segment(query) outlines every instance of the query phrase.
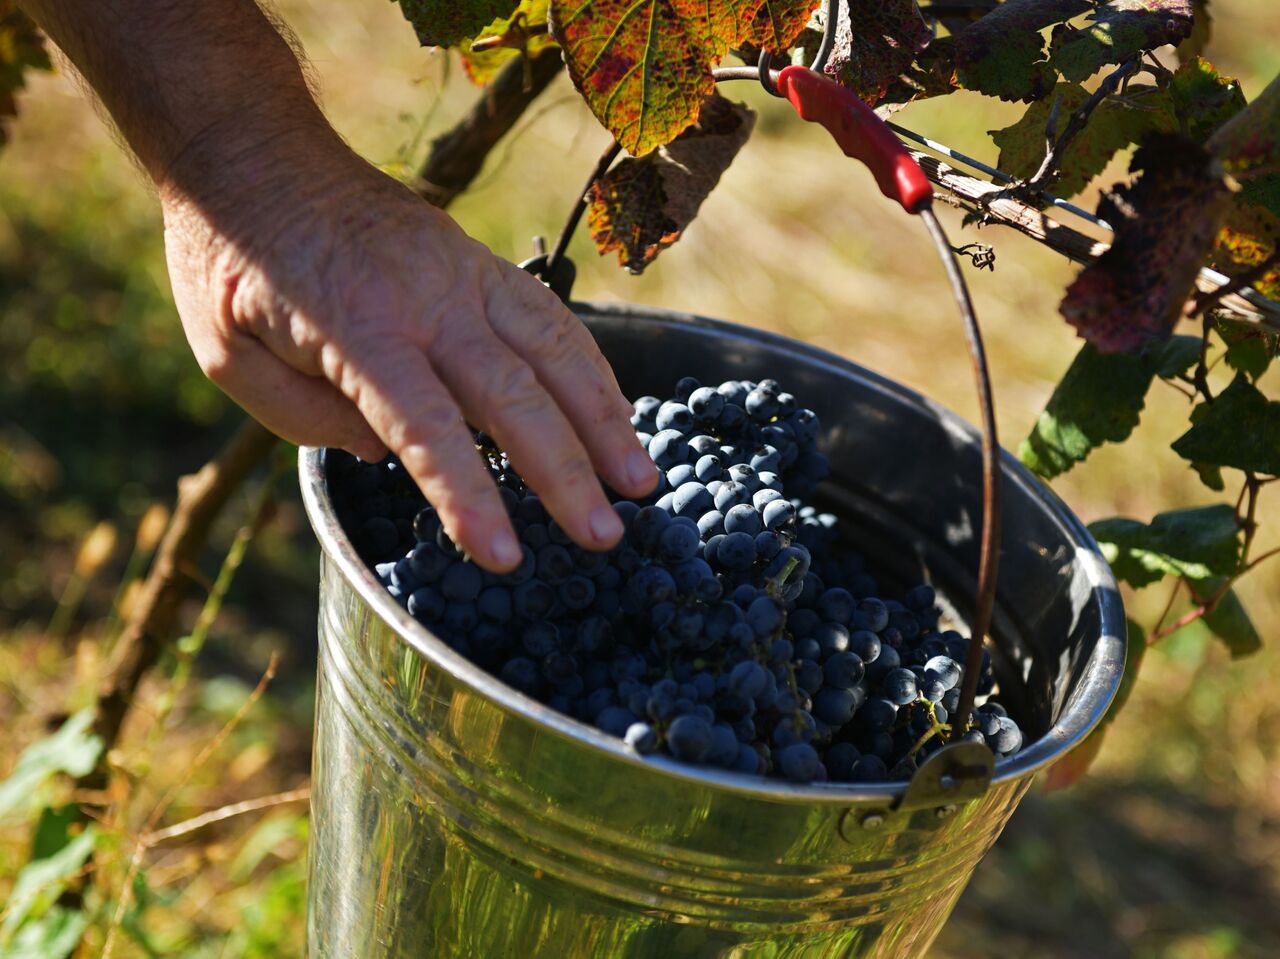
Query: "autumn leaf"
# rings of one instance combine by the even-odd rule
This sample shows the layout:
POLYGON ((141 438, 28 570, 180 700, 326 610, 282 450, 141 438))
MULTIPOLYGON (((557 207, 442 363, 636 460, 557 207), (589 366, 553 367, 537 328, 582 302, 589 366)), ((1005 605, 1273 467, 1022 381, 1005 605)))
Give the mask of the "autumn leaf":
POLYGON ((463 44, 461 51, 464 69, 469 79, 478 85, 486 85, 494 80, 503 67, 509 62, 520 56, 535 58, 555 44, 549 35, 548 20, 549 0, 523 0, 509 18, 501 18, 488 25, 470 44, 463 44))
POLYGON ((597 118, 629 153, 638 156, 669 142, 695 121, 704 99, 714 90, 710 70, 732 47, 745 42, 781 52, 804 30, 817 0, 726 0, 712 4, 681 0, 551 0, 551 33, 562 47, 571 79, 597 118))
MULTIPOLYGON (((1275 257, 1280 239, 1280 77, 1276 77, 1258 98, 1238 112, 1215 132, 1209 141, 1209 147, 1242 189, 1235 195, 1224 226, 1217 239, 1212 262, 1222 272, 1232 275, 1245 271, 1275 257)), ((1274 298, 1280 297, 1280 265, 1254 281, 1253 287, 1264 295, 1274 298)))
POLYGON ((696 124, 683 132, 673 142, 641 157, 624 159, 591 186, 588 225, 600 253, 616 251, 621 265, 633 273, 640 273, 663 250, 678 239, 749 136, 754 123, 754 113, 742 106, 715 94, 705 101, 696 124))
POLYGON ((966 88, 1007 100, 1034 100, 1042 98, 1053 89, 1056 75, 1046 59, 1045 38, 1040 31, 1093 9, 1089 0, 1009 0, 958 33, 956 40, 957 80, 966 88))
POLYGON ((402 11, 424 46, 452 46, 476 36, 480 31, 497 20, 507 20, 516 9, 520 0, 403 0, 399 0, 402 11))
POLYGON ((1177 43, 1190 36, 1194 18, 1191 0, 1112 0, 1095 8, 1084 27, 1057 30, 1052 41, 1050 63, 1069 81, 1083 81, 1107 64, 1118 64, 1142 52, 1155 49, 1166 44, 1177 43))
POLYGON ((916 0, 852 0, 851 4, 840 4, 833 49, 825 69, 826 73, 853 91, 868 105, 875 106, 904 74, 908 73, 918 54, 926 48, 932 39, 932 32, 922 18, 916 0))
POLYGON ((0 145, 8 139, 3 121, 18 114, 15 95, 25 86, 25 74, 28 69, 50 70, 51 66, 42 36, 33 21, 15 7, 13 0, 0 0, 0 145))
POLYGON ((1068 289, 1059 309, 1082 336, 1104 353, 1135 350, 1150 342, 1166 338, 1181 314, 1202 263, 1217 234, 1228 207, 1230 194, 1212 159, 1201 146, 1179 137, 1161 134, 1153 136, 1135 153, 1130 169, 1139 175, 1136 181, 1101 197, 1097 215, 1111 223, 1116 231, 1112 246, 1097 260, 1085 267, 1068 289))

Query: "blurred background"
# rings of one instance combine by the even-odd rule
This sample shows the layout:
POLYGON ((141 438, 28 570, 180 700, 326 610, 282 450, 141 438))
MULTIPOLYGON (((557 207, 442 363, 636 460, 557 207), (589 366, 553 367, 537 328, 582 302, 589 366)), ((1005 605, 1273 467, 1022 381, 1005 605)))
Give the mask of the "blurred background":
MULTIPOLYGON (((0 713, 0 776, 55 717, 89 703, 106 644, 130 606, 178 477, 206 462, 242 416, 201 374, 187 348, 169 296, 157 205, 139 173, 70 76, 33 75, 0 162, 0 713)), ((1234 663, 1197 625, 1152 649, 1129 707, 1112 727, 1096 769, 1074 789, 1030 795, 978 872, 930 959, 1161 957, 1191 959, 1280 956, 1280 641, 1280 560, 1243 581, 1240 591, 1267 645, 1257 657, 1234 663)), ((579 266, 577 297, 671 307, 763 327, 818 344, 924 392, 973 420, 976 410, 962 336, 941 272, 922 230, 878 195, 868 174, 839 155, 825 134, 745 83, 726 90, 759 110, 756 132, 684 238, 637 279, 596 255, 583 229, 569 251, 579 266)), ((165 821, 306 784, 314 681, 317 553, 288 470, 278 479, 272 519, 257 535, 185 686, 166 685, 177 665, 166 660, 144 695, 113 759, 139 822, 171 785, 189 776, 165 821), (213 755, 197 764, 197 754, 244 702, 275 652, 280 666, 266 693, 213 755)), ((115 955, 292 956, 301 955, 306 803, 284 802, 153 850, 134 889, 140 905, 115 955)), ((304 44, 333 124, 363 156, 404 175, 479 94, 449 55, 420 49, 394 3, 282 0, 277 7, 304 44)), ((943 211, 955 242, 982 241, 996 247, 995 272, 968 271, 992 357, 1003 442, 1016 449, 1080 345, 1056 309, 1073 267, 1008 230, 960 231, 957 215, 943 211)), ((452 212, 471 233, 511 260, 531 256, 534 234, 554 235, 607 138, 563 77, 537 102, 452 212)), ((1084 520, 1119 514, 1147 521, 1157 511, 1219 501, 1167 447, 1185 429, 1186 399, 1158 380, 1132 441, 1101 449, 1054 487, 1084 520)), ((1214 36, 1206 56, 1254 97, 1280 68, 1274 5, 1243 0, 1213 0, 1214 36)), ((1019 107, 963 93, 905 108, 898 122, 992 163, 997 154, 985 132, 1014 122, 1019 107)), ((260 476, 232 504, 195 576, 208 584, 255 497, 260 476)), ((0 826, 0 891, 29 852, 26 830, 0 826)), ((1167 594, 1159 588, 1130 600, 1130 613, 1150 628, 1167 594)), ((1266 497, 1259 553, 1280 541, 1266 497)), ((204 597, 195 595, 183 621, 193 623, 204 597)))

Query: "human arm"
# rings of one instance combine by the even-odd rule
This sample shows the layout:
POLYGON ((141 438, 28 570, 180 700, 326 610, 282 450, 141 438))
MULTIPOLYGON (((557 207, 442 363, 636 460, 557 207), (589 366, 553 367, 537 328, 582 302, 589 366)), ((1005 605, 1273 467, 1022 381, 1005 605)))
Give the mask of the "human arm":
POLYGON ((94 88, 157 188, 165 219, 166 249, 175 298, 193 352, 207 374, 266 426, 294 442, 345 447, 370 459, 392 448, 440 512, 450 533, 482 566, 509 569, 520 556, 495 488, 472 447, 468 422, 495 437, 567 532, 585 547, 609 547, 622 531, 595 475, 628 496, 647 492, 657 476, 628 423, 630 408, 583 325, 541 284, 468 237, 447 217, 349 151, 314 104, 294 53, 251 0, 24 0, 24 6, 94 88))

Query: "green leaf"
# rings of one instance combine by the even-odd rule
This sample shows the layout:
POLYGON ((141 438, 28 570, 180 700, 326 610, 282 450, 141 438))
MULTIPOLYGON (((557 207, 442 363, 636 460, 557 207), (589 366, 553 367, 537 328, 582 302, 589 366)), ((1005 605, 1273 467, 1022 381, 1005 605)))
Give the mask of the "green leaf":
POLYGON ((533 60, 555 45, 549 34, 548 25, 549 0, 523 0, 509 18, 498 18, 486 27, 470 44, 463 44, 461 50, 464 69, 474 84, 485 85, 493 81, 506 64, 523 55, 533 60))
POLYGON ((753 112, 716 94, 704 103, 698 122, 661 150, 655 150, 642 157, 624 159, 591 186, 588 226, 601 254, 616 250, 620 264, 633 273, 640 273, 663 250, 678 239, 749 136, 754 123, 753 112))
POLYGON ((1088 527, 1117 576, 1139 589, 1171 573, 1194 580, 1234 574, 1238 565, 1241 545, 1241 531, 1231 506, 1220 504, 1161 513, 1155 516, 1150 524, 1119 517, 1095 522, 1088 527))
POLYGON ((0 959, 66 959, 78 946, 88 923, 88 915, 83 911, 54 905, 37 919, 30 920, 19 929, 10 947, 0 946, 0 959))
POLYGON ((1280 475, 1280 402, 1269 401, 1242 373, 1210 404, 1202 404, 1192 428, 1172 444, 1174 451, 1188 460, 1230 467, 1266 475, 1280 475))
POLYGON ((1213 158, 1200 145, 1180 137, 1158 134, 1149 137, 1133 157, 1130 171, 1140 174, 1135 183, 1120 187, 1100 200, 1097 213, 1116 228, 1114 243, 1099 259, 1087 265, 1068 288, 1059 310, 1081 335, 1104 352, 1132 351, 1154 341, 1164 341, 1180 317, 1205 257, 1212 247, 1230 203, 1230 193, 1213 158))
POLYGON ((959 33, 956 38, 957 79, 963 87, 1007 100, 1035 100, 1044 97, 1052 90, 1056 75, 1045 59, 1045 41, 1041 31, 1052 25, 1066 21, 1091 9, 1091 4, 1085 0, 1008 0, 959 33))
POLYGON ((1126 354, 1103 355, 1087 343, 1080 351, 1058 385, 1028 438, 1020 445, 1019 456, 1028 467, 1045 478, 1057 476, 1086 458, 1094 448, 1106 442, 1124 442, 1138 423, 1147 391, 1154 375, 1155 360, 1126 354))
POLYGON ((0 947, 10 945, 19 928, 29 916, 39 916, 55 904, 65 887, 66 881, 80 871, 94 849, 97 833, 91 824, 79 835, 69 840, 66 845, 48 857, 30 862, 18 873, 5 908, 4 921, 0 928, 0 947))
POLYGON ((424 46, 452 46, 476 36, 480 31, 497 20, 507 20, 516 9, 520 0, 429 0, 399 0, 402 11, 424 46))
POLYGON ((922 17, 916 0, 851 0, 850 4, 840 4, 834 46, 825 69, 826 73, 853 91, 869 105, 875 106, 903 75, 909 73, 917 56, 932 41, 932 32, 922 17))
MULTIPOLYGON (((1131 86, 1129 98, 1122 100, 1108 98, 1098 105, 1081 131, 1069 143, 1058 161, 1060 175, 1054 189, 1065 196, 1072 196, 1083 190, 1093 178, 1102 172, 1115 154, 1154 130, 1172 130, 1176 128, 1167 94, 1153 87, 1131 86)), ((1062 129, 1070 116, 1088 100, 1090 94, 1077 84, 1061 83, 1055 87, 1052 95, 1032 104, 1015 124, 989 133, 1001 151, 998 162, 1000 168, 1018 177, 1029 178, 1038 170, 1045 156, 1048 119, 1056 104, 1058 131, 1062 129)))
POLYGON ((1168 43, 1177 43, 1190 35, 1194 19, 1191 0, 1110 0, 1097 7, 1083 28, 1056 31, 1051 47, 1051 63, 1067 80, 1082 81, 1106 65, 1118 64, 1144 51, 1153 50, 1168 43))
POLYGON ((1156 375, 1164 379, 1171 379, 1185 372, 1198 363, 1203 340, 1199 337, 1184 335, 1170 336, 1164 344, 1156 360, 1157 364, 1156 375))
POLYGON ((72 776, 83 776, 93 769, 101 749, 100 738, 88 733, 93 721, 93 709, 84 709, 70 717, 57 732, 31 745, 21 754, 13 771, 0 785, 0 819, 17 811, 25 810, 38 800, 38 792, 46 780, 59 773, 66 773, 72 776))
POLYGON ((1045 788, 1046 793, 1073 785, 1087 772, 1099 753, 1106 730, 1124 708, 1136 683, 1147 648, 1146 631, 1131 619, 1126 619, 1126 656, 1124 670, 1115 696, 1099 724, 1080 745, 1050 767, 1045 788))
MULTIPOLYGON (((1262 646, 1261 638, 1234 589, 1229 589, 1220 599, 1213 610, 1204 614, 1202 620, 1211 633, 1224 643, 1233 659, 1246 657, 1260 650, 1262 646)), ((1193 582, 1192 587, 1198 602, 1216 594, 1226 582, 1223 577, 1193 582)))
POLYGON ((710 69, 731 48, 745 43, 779 52, 786 49, 804 29, 818 0, 724 0, 718 3, 698 4, 688 0, 551 0, 551 32, 563 50, 570 77, 596 117, 629 153, 639 156, 674 139, 696 120, 703 101, 714 90, 710 69))
POLYGON ((1198 475, 1203 485, 1216 492, 1221 492, 1225 490, 1225 482, 1220 467, 1212 464, 1192 462, 1191 467, 1198 475))
POLYGON ((1256 383, 1267 370, 1273 358, 1280 353, 1280 335, 1240 324, 1220 321, 1215 327, 1227 347, 1224 358, 1227 365, 1238 372, 1246 374, 1256 383))

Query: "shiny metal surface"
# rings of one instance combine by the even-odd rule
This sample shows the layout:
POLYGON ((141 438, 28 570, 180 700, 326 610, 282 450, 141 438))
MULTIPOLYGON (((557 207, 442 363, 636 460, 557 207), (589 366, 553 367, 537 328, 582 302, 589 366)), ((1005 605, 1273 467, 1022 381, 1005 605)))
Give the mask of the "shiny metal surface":
MULTIPOLYGON (((322 546, 320 656, 310 847, 309 947, 315 959, 429 957, 720 957, 724 959, 915 958, 923 956, 971 874, 1030 784, 1031 775, 1082 739, 1106 710, 1123 670, 1124 616, 1113 578, 1086 530, 1058 500, 1009 457, 1005 457, 1005 538, 995 622, 1003 697, 1036 742, 996 767, 989 789, 971 798, 932 805, 927 784, 799 786, 634 756, 618 742, 511 690, 434 639, 390 598, 352 550, 327 501, 323 451, 306 450, 300 461, 304 499, 322 546)), ((820 413, 834 478, 824 484, 827 503, 856 521, 856 545, 878 566, 897 556, 884 578, 908 580, 925 568, 963 617, 976 565, 979 451, 973 430, 928 400, 828 353, 754 330, 672 313, 577 304, 630 396, 667 392, 678 376, 777 378, 820 413)))

